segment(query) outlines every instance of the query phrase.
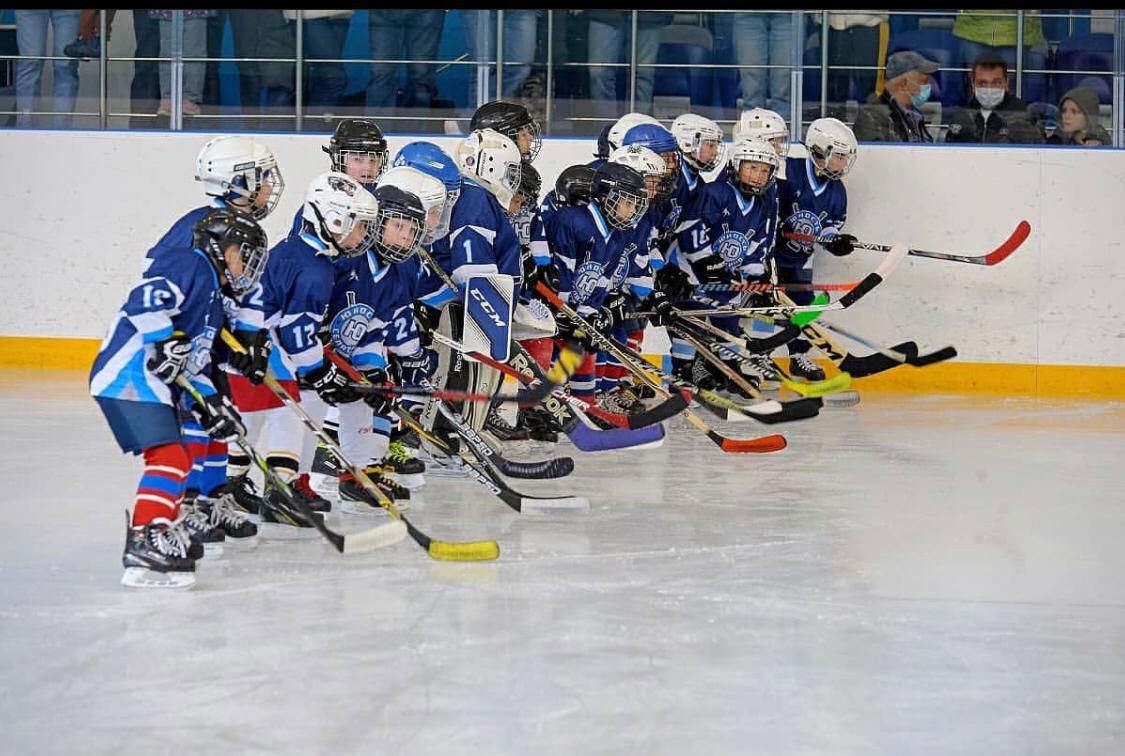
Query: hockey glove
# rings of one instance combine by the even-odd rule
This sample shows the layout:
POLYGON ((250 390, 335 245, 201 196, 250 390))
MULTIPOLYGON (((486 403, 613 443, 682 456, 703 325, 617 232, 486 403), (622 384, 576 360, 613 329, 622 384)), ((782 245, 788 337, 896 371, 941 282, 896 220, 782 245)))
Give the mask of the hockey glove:
POLYGON ((586 351, 590 351, 592 344, 592 340, 586 331, 586 326, 577 323, 569 318, 569 317, 561 311, 555 314, 555 318, 557 329, 556 338, 562 342, 568 342, 575 341, 579 342, 586 351))
POLYGON ((227 361, 233 368, 243 374, 255 385, 260 385, 263 381, 267 371, 269 358, 273 345, 266 328, 256 331, 239 330, 234 332, 234 336, 244 348, 245 352, 232 351, 227 361))
POLYGON ((655 326, 660 326, 667 325, 674 314, 674 307, 666 294, 659 290, 655 290, 645 301, 642 305, 642 309, 654 311, 648 318, 650 323, 655 326))
POLYGON ((523 283, 523 290, 530 296, 537 298, 543 298, 537 291, 537 284, 541 282, 553 291, 559 291, 561 284, 560 272, 556 264, 552 262, 546 265, 537 265, 525 279, 523 283))
POLYGON ((298 377, 300 388, 315 390, 323 401, 331 405, 344 404, 356 401, 361 397, 352 386, 348 377, 331 362, 326 360, 321 366, 298 377))
POLYGON ((177 331, 170 338, 158 342, 154 345, 155 355, 147 361, 146 366, 152 372, 163 382, 170 385, 174 383, 176 378, 184 368, 185 364, 193 349, 191 341, 187 339, 183 332, 177 331))
POLYGON ((850 254, 854 249, 854 245, 857 240, 855 236, 844 233, 838 233, 823 245, 830 253, 836 256, 845 256, 850 254))
POLYGON ((223 442, 234 442, 238 436, 245 436, 246 430, 239 414, 227 396, 219 394, 212 394, 204 397, 204 402, 193 401, 190 410, 192 415, 211 438, 223 442))
POLYGON ((711 254, 696 263, 697 276, 703 284, 728 284, 733 282, 734 278, 725 261, 719 255, 711 254))
POLYGON ((426 348, 431 344, 433 340, 431 335, 438 327, 441 315, 441 310, 437 308, 431 307, 417 301, 414 305, 414 311, 417 331, 421 345, 426 348))
POLYGON ((596 312, 587 317, 586 319, 592 329, 604 335, 610 335, 614 324, 614 317, 612 312, 603 306, 596 312))
POLYGON ((668 264, 661 268, 655 275, 654 281, 656 289, 666 294, 668 299, 675 300, 681 300, 690 298, 693 288, 688 275, 682 270, 674 265, 668 264))
MULTIPOLYGON (((363 394, 362 399, 372 410, 377 415, 388 415, 395 403, 396 398, 386 394, 372 392, 363 394)), ((371 383, 378 386, 386 386, 389 382, 389 376, 383 368, 373 368, 363 372, 364 377, 371 383)))
POLYGON ((621 292, 617 292, 608 296, 603 303, 602 310, 608 312, 611 318, 611 327, 615 327, 620 325, 627 319, 626 314, 631 311, 630 300, 628 296, 621 292))
POLYGON ((408 357, 396 357, 397 364, 404 384, 409 385, 420 385, 431 378, 436 371, 438 364, 438 357, 435 351, 424 347, 417 353, 408 357))

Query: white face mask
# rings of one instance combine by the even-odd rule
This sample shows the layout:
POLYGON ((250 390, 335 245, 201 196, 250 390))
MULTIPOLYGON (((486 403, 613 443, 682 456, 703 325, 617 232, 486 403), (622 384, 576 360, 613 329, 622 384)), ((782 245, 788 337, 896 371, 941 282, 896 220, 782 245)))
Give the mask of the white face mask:
POLYGON ((973 89, 976 98, 981 105, 982 109, 991 110, 1001 103, 1006 93, 1004 89, 993 87, 977 87, 973 89))

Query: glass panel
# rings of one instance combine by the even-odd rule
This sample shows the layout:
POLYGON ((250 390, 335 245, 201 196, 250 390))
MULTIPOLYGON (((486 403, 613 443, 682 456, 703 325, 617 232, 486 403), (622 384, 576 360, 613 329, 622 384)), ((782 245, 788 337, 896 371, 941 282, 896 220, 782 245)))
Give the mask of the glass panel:
POLYGON ((1113 122, 1113 87, 1114 49, 1112 11, 1046 11, 1039 12, 1047 43, 1046 66, 1041 70, 1029 70, 1025 62, 1024 81, 1024 98, 1029 104, 1029 109, 1038 117, 1047 144, 1096 147, 1112 144, 1113 122), (1044 79, 1042 95, 1026 82, 1032 77, 1044 79))

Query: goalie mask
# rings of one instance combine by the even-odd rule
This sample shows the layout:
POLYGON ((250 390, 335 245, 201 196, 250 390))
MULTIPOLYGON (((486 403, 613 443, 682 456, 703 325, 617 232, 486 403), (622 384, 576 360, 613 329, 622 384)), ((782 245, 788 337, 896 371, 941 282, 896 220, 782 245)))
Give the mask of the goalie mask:
POLYGON ((472 131, 469 137, 458 145, 455 157, 462 176, 478 183, 493 195, 504 209, 509 208, 513 196, 519 189, 521 165, 520 153, 511 139, 492 129, 472 131))

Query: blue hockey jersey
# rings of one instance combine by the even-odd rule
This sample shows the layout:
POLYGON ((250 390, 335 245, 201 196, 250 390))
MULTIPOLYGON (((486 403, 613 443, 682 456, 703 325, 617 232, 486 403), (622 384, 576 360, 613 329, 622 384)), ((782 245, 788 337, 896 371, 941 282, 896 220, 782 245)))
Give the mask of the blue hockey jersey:
POLYGON ((215 208, 228 208, 229 204, 218 198, 213 198, 210 204, 191 210, 179 218, 172 226, 148 251, 142 266, 142 274, 146 272, 156 258, 168 250, 173 249, 191 248, 194 244, 193 231, 195 224, 205 215, 208 210, 215 208))
POLYGON ((629 241, 626 234, 610 228, 597 205, 593 203, 586 206, 560 208, 548 228, 549 242, 553 259, 560 271, 560 296, 583 317, 592 314, 600 307, 613 281, 625 282, 629 271, 629 257, 624 253, 629 241))
POLYGON ((696 283, 700 281, 698 267, 702 260, 713 254, 720 256, 736 279, 748 282, 763 276, 765 259, 773 247, 777 224, 778 202, 778 187, 776 183, 762 196, 747 200, 728 179, 708 183, 701 189, 695 200, 685 211, 676 240, 678 265, 696 283))
POLYGON ((150 265, 141 283, 134 287, 109 329, 93 365, 90 376, 90 391, 93 396, 130 401, 159 403, 173 406, 179 394, 149 371, 145 363, 155 355, 155 343, 171 337, 175 331, 183 332, 192 342, 192 350, 186 362, 185 375, 205 395, 215 394, 215 390, 209 378, 212 344, 224 321, 223 300, 215 267, 202 251, 189 247, 167 248, 150 265))
POLYGON ((387 367, 387 352, 401 356, 413 355, 420 350, 414 315, 413 304, 421 270, 420 262, 416 256, 389 266, 381 266, 373 251, 364 256, 339 260, 336 264, 336 278, 329 306, 328 327, 334 349, 361 371, 387 367))
POLYGON ((470 179, 464 179, 462 191, 452 211, 448 241, 450 256, 447 270, 456 284, 461 285, 471 276, 492 273, 510 274, 515 280, 515 297, 519 297, 522 272, 519 242, 507 216, 497 200, 485 189, 470 179))
MULTIPOLYGON (((841 181, 829 179, 818 181, 815 175, 815 167, 811 158, 804 159, 792 157, 786 161, 786 178, 779 181, 780 222, 793 225, 797 233, 828 238, 841 231, 846 220, 847 208, 846 189, 841 181)), ((774 252, 778 264, 788 267, 805 267, 811 265, 813 253, 820 247, 816 244, 788 239, 781 239, 774 252)))

